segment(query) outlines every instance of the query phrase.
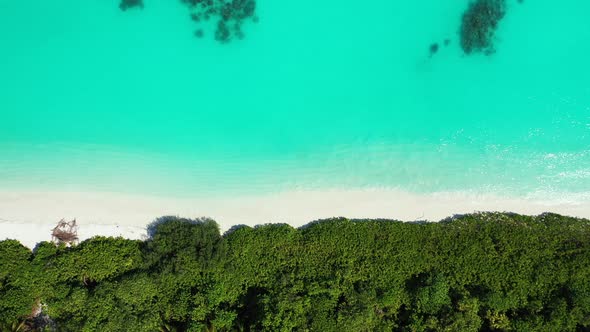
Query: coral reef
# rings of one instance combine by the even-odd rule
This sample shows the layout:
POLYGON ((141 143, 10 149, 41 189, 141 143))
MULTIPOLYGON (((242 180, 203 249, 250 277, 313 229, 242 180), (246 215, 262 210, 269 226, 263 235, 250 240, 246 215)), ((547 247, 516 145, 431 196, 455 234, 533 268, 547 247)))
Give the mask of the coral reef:
MULTIPOLYGON (((255 16, 256 0, 181 0, 184 4, 188 6, 191 12, 190 17, 194 22, 199 24, 204 21, 207 21, 213 18, 218 20, 216 21, 214 36, 217 41, 224 43, 228 42, 233 39, 242 39, 244 35, 241 28, 244 21, 250 19, 255 22, 259 19, 255 16)), ((195 36, 199 37, 203 37, 203 30, 199 29, 195 32, 195 36)))
MULTIPOLYGON (((256 0, 180 0, 183 4, 189 7, 191 20, 198 24, 202 24, 213 19, 218 21, 214 25, 215 31, 213 35, 218 42, 226 43, 233 39, 244 39, 244 34, 242 30, 242 25, 245 20, 249 19, 254 22, 258 22, 258 18, 255 14, 256 6, 256 0)), ((124 11, 133 7, 143 8, 143 0, 121 0, 119 7, 124 11)), ((193 34, 196 38, 202 38, 205 34, 204 28, 198 27, 193 34)))
POLYGON ((432 56, 436 53, 437 53, 439 49, 439 45, 438 43, 434 43, 432 44, 431 44, 429 48, 429 52, 430 56, 432 56))
POLYGON ((119 6, 120 9, 124 11, 130 8, 138 7, 139 8, 143 9, 143 0, 121 0, 119 6))
POLYGON ((505 16, 506 8, 506 0, 476 0, 469 5, 462 17, 462 22, 460 30, 460 44, 464 52, 467 54, 478 52, 482 52, 487 55, 494 53, 495 51, 493 43, 494 34, 500 20, 505 16))

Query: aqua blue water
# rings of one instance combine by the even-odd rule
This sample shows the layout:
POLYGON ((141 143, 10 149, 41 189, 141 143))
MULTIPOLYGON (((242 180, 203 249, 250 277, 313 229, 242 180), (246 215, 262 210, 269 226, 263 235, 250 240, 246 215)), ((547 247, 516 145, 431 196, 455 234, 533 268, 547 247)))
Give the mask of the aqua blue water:
POLYGON ((407 2, 376 0, 366 3, 347 1, 293 1, 257 0, 258 23, 244 24, 246 38, 223 45, 210 38, 195 39, 187 8, 175 0, 145 0, 144 10, 119 11, 117 0, 0 1, 0 188, 135 192, 166 195, 205 195, 235 192, 262 192, 300 188, 397 188, 413 192, 458 191, 490 192, 520 196, 535 194, 563 196, 590 193, 590 26, 588 0, 508 2, 507 14, 496 32, 496 54, 465 56, 459 46, 458 28, 468 0, 407 2), (449 38, 451 43, 430 57, 429 46, 449 38))

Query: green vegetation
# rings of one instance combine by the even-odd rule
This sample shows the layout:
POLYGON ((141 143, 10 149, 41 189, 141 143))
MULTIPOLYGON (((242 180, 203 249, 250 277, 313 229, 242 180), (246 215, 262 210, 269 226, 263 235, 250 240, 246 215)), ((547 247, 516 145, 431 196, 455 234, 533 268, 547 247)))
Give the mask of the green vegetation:
POLYGON ((486 213, 461 216, 435 223, 407 223, 385 220, 350 220, 342 218, 313 222, 298 229, 282 224, 236 227, 222 236, 216 223, 209 219, 191 220, 168 217, 160 218, 148 227, 149 240, 143 241, 96 237, 71 247, 44 242, 31 251, 13 240, 0 241, 0 330, 25 331, 45 324, 45 330, 72 331, 479 331, 590 331, 590 221, 550 214, 533 217, 510 214, 486 213), (40 314, 30 315, 35 308, 40 314))

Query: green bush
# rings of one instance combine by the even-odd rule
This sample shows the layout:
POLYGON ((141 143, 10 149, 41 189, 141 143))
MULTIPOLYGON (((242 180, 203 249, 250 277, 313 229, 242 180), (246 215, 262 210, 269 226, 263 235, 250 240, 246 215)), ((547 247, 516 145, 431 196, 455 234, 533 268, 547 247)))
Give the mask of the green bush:
POLYGON ((352 220, 341 218, 313 222, 298 229, 284 224, 236 227, 222 236, 216 223, 209 219, 160 218, 148 227, 149 239, 142 241, 96 237, 72 247, 58 246, 48 242, 40 243, 32 253, 15 240, 0 241, 0 323, 9 326, 26 322, 30 326, 35 325, 29 317, 33 307, 41 305, 59 331, 389 331, 581 331, 590 330, 590 221, 550 214, 535 217, 496 213, 481 213, 450 218, 437 223, 406 223, 384 220, 352 220))

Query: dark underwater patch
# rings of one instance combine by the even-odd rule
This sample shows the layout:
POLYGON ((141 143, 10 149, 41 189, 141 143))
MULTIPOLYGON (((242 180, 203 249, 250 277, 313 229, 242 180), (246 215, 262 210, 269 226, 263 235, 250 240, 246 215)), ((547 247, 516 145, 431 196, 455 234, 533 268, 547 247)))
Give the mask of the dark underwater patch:
POLYGON ((119 8, 123 11, 127 10, 127 9, 136 7, 141 8, 143 8, 143 0, 121 0, 119 6, 119 8))
MULTIPOLYGON (((256 15, 256 0, 179 0, 190 9, 190 19, 200 26, 193 33, 196 38, 201 38, 205 36, 205 30, 201 25, 208 21, 215 20, 214 31, 211 35, 218 41, 222 43, 226 43, 235 39, 243 39, 244 35, 242 28, 242 24, 246 21, 258 22, 258 18, 256 15)), ((119 7, 124 11, 131 8, 144 8, 143 0, 121 0, 119 7)))
POLYGON ((482 52, 487 55, 491 54, 495 52, 494 45, 494 37, 499 21, 505 16, 506 10, 506 0, 476 0, 471 2, 468 9, 463 13, 460 31, 460 44, 463 51, 467 54, 482 52))

